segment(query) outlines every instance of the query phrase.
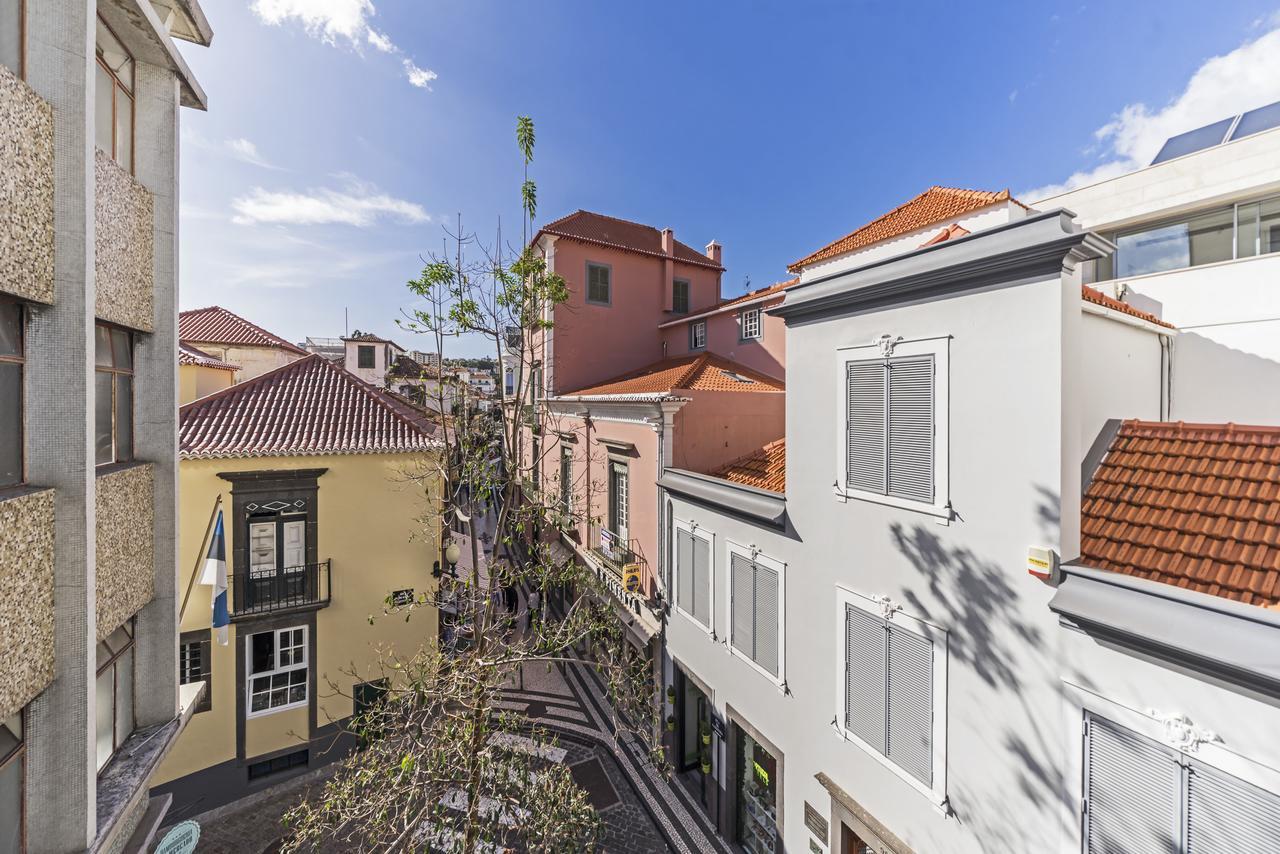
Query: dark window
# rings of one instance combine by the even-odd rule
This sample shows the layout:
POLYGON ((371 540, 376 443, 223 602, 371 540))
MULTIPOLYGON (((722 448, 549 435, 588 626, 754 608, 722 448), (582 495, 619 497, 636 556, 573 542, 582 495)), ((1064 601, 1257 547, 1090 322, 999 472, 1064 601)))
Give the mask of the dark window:
POLYGON ((304 749, 266 760, 253 763, 248 766, 248 781, 253 781, 280 774, 296 768, 309 766, 309 751, 304 749))
POLYGON ((0 720, 0 852, 24 852, 24 806, 25 748, 23 711, 19 710, 6 720, 0 720))
POLYGON ((96 709, 96 731, 97 771, 102 771, 134 729, 134 626, 131 619, 97 644, 96 709))
POLYGON ((358 363, 358 367, 364 369, 371 369, 375 367, 375 348, 371 345, 358 345, 357 349, 358 363))
POLYGON ((689 310, 690 294, 690 283, 685 280, 675 280, 673 283, 673 288, 672 311, 678 313, 687 313, 689 310))
POLYGON ((183 633, 179 651, 179 684, 189 684, 203 681, 207 683, 203 698, 195 708, 195 713, 211 710, 212 681, 210 631, 203 631, 183 633))
POLYGON ((308 697, 308 663, 306 626, 258 633, 250 636, 248 643, 248 712, 249 716, 306 704, 308 697))
POLYGON ((611 300, 611 268, 604 265, 587 263, 587 289, 586 298, 588 302, 608 305, 611 300))
POLYGON ((133 381, 133 338, 131 333, 119 328, 100 323, 95 328, 95 395, 96 463, 100 465, 133 460, 133 381))
POLYGON ((610 461, 609 466, 608 493, 608 517, 609 529, 617 538, 616 548, 624 549, 628 546, 629 535, 629 488, 627 463, 618 461, 610 461))
POLYGON ((24 358, 24 309, 21 304, 8 300, 0 300, 0 488, 24 482, 24 417, 23 396, 24 358))
POLYGON ((359 716, 380 704, 385 698, 388 692, 388 682, 385 678, 369 682, 356 684, 353 688, 353 707, 355 716, 359 716))
POLYGON ((706 321, 697 321, 689 324, 689 347, 692 351, 706 348, 706 321))
POLYGON ((97 146, 129 172, 133 171, 134 102, 133 98, 134 78, 134 60, 100 16, 97 21, 96 50, 96 124, 95 133, 97 146))

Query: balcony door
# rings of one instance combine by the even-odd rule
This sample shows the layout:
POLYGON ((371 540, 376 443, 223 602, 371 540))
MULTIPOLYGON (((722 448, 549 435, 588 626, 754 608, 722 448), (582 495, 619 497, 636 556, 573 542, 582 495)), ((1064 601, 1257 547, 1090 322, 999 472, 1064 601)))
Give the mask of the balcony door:
POLYGON ((309 596, 306 560, 306 515, 271 514, 251 517, 249 524, 249 578, 245 588, 247 605, 250 609, 270 604, 303 603, 309 596))
POLYGON ((623 550, 627 549, 629 543, 628 468, 625 462, 610 460, 609 465, 608 494, 609 501, 608 516, 609 529, 616 536, 616 547, 623 550))

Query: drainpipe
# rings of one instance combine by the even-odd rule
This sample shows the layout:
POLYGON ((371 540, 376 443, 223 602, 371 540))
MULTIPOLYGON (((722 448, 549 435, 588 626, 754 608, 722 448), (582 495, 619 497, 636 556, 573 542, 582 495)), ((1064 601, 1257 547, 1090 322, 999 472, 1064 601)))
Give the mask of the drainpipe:
POLYGON ((1161 350, 1161 374, 1160 378, 1161 384, 1160 394, 1161 412, 1161 420, 1167 421, 1172 419, 1173 361, 1173 341, 1171 336, 1161 335, 1159 339, 1161 350))

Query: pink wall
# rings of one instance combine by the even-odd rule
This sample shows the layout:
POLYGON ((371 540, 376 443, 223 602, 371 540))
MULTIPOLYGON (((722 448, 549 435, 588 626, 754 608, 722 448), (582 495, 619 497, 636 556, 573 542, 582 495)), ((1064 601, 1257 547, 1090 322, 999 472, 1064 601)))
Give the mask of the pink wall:
MULTIPOLYGON (((762 338, 748 341, 739 341, 739 311, 734 308, 705 317, 707 324, 707 351, 721 355, 781 380, 785 377, 785 324, 781 319, 762 313, 762 338)), ((694 352, 690 348, 689 323, 678 323, 660 331, 663 337, 668 357, 678 357, 694 352)), ((767 308, 780 304, 783 300, 779 298, 753 307, 767 308)))
POLYGON ((692 398, 675 416, 673 467, 705 473, 756 450, 785 434, 785 396, 784 392, 750 393, 715 391, 682 391, 680 395, 692 398))
MULTIPOLYGON (((554 270, 568 281, 570 298, 555 309, 550 359, 552 370, 547 372, 548 390, 563 395, 664 359, 660 324, 675 316, 663 307, 669 304, 672 284, 665 271, 667 262, 660 258, 559 238, 554 245, 554 270), (611 304, 607 306, 586 303, 586 265, 588 261, 611 266, 611 304)), ((690 312, 705 310, 719 301, 720 271, 674 262, 672 277, 690 281, 690 312)))

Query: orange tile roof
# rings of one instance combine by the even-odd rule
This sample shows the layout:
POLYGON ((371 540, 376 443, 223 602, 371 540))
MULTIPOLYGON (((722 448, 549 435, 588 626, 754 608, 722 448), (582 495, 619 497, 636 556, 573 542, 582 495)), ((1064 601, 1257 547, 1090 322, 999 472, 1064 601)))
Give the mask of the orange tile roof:
POLYGON ((794 272, 813 263, 831 258, 956 217, 999 203, 1009 201, 1022 205, 1012 197, 1007 189, 997 192, 933 186, 900 206, 788 266, 788 270, 794 272))
MULTIPOLYGON (((568 238, 646 255, 664 258, 661 232, 654 227, 584 210, 579 210, 540 228, 539 233, 568 238)), ((724 268, 704 254, 676 239, 673 252, 675 259, 683 263, 719 270, 724 268)))
POLYGON ((781 392, 785 390, 784 382, 712 353, 702 353, 661 361, 591 387, 564 393, 565 397, 605 395, 667 394, 680 390, 729 391, 740 392, 781 392))
POLYGON ((432 447, 436 427, 423 412, 362 381, 353 374, 316 354, 186 404, 179 409, 179 451, 183 458, 291 456, 421 451, 432 447))
POLYGON ((1082 298, 1086 301, 1132 316, 1163 327, 1172 329, 1177 327, 1162 320, 1152 313, 1146 312, 1115 298, 1111 297, 1096 289, 1086 285, 1082 285, 1082 298))
POLYGON ((178 346, 178 365, 189 365, 213 368, 223 370, 234 371, 239 370, 240 366, 214 357, 185 342, 179 341, 178 346))
POLYGON ((741 303, 779 293, 798 283, 799 278, 793 278, 769 286, 750 291, 738 297, 726 301, 714 307, 713 311, 734 306, 741 303))
POLYGON ((972 232, 956 223, 954 223, 949 226, 944 228, 928 240, 920 245, 921 248, 938 244, 954 238, 966 236, 972 232))
POLYGON ((776 440, 749 454, 732 461, 710 473, 714 477, 778 493, 784 493, 786 482, 786 442, 785 437, 776 440))
POLYGON ((179 313, 179 338, 190 342, 212 344, 271 347, 283 349, 294 354, 307 355, 306 351, 282 338, 219 306, 209 307, 179 313))
POLYGON ((1082 501, 1081 563, 1263 607, 1280 606, 1280 427, 1125 421, 1094 475, 1082 501))

